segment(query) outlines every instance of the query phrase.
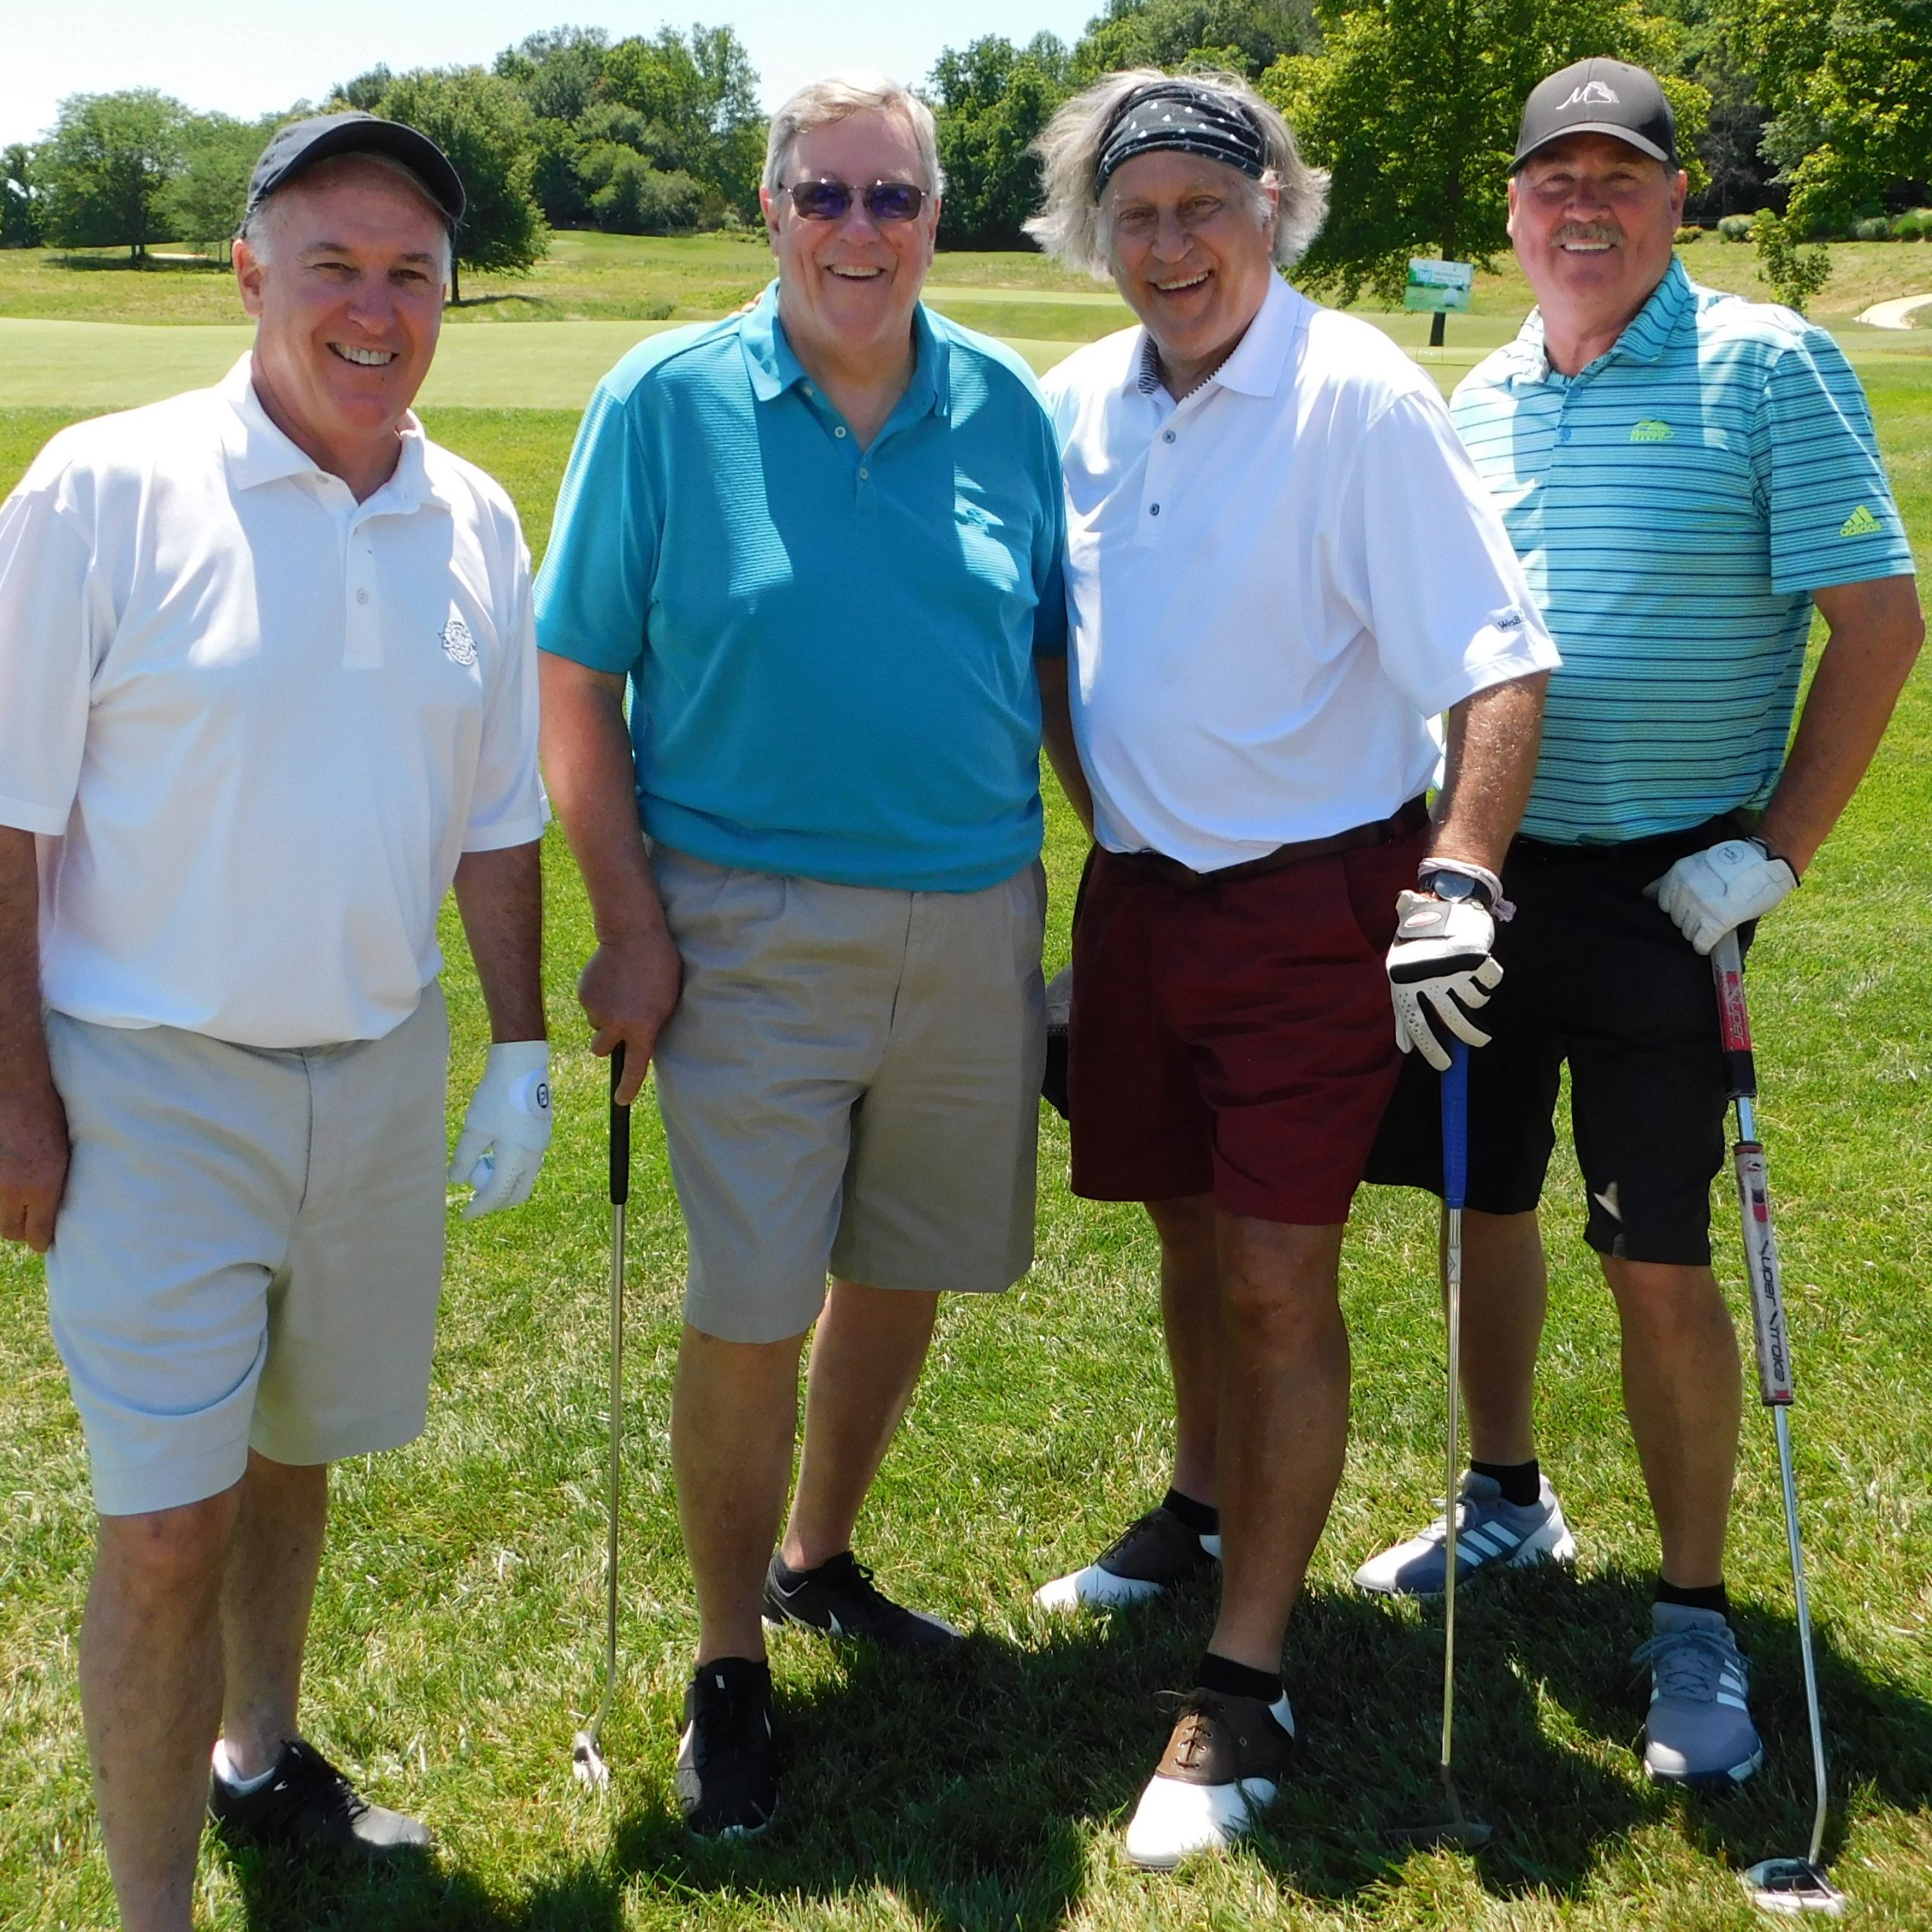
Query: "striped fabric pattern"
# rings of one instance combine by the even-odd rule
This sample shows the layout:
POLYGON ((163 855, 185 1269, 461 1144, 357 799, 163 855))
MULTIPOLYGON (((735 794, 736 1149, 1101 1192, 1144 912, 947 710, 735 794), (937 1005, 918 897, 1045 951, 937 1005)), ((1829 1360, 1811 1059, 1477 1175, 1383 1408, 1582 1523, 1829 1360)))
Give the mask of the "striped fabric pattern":
POLYGON ((1541 756, 1523 832, 1553 843, 1612 843, 1668 833, 1766 799, 1782 767, 1816 589, 1912 571, 1912 561, 1857 377, 1831 337, 1791 311, 1699 288, 1675 259, 1663 281, 1612 349, 1573 378, 1549 368, 1539 313, 1463 380, 1451 403, 1456 425, 1498 506, 1564 660, 1549 690, 1541 756))

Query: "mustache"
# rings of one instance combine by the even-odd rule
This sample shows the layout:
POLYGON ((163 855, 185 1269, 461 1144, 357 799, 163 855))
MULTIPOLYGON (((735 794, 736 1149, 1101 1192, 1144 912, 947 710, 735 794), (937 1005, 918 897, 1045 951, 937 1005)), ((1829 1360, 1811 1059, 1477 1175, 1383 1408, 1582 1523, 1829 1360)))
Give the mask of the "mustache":
POLYGON ((1571 223, 1562 224, 1552 238, 1555 246, 1571 242, 1615 245, 1623 238, 1620 229, 1609 223, 1571 223))

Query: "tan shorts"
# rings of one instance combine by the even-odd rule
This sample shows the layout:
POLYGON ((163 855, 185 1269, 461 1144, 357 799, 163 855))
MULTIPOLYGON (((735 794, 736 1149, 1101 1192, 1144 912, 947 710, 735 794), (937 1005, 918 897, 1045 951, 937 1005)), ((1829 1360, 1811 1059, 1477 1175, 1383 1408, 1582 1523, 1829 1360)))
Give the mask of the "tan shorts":
POLYGON ((658 1042, 655 1066, 672 1170, 690 1238, 686 1318, 702 1331, 732 1342, 776 1342, 808 1329, 823 1302, 827 1272, 874 1287, 923 1291, 998 1292, 1020 1277, 1032 1261, 1039 1093, 1045 1045, 1041 955, 1046 886, 1037 864, 977 894, 917 893, 845 886, 716 866, 659 847, 653 861, 685 976, 679 1004, 658 1042))
POLYGON ((113 1029, 51 1013, 46 1024, 55 1080, 67 1112, 72 1157, 47 1268, 51 1322, 87 1438, 97 1509, 108 1515, 178 1507, 221 1492, 242 1478, 250 1446, 278 1462, 307 1466, 398 1446, 423 1427, 444 1247, 447 1020, 441 989, 432 983, 413 1016, 380 1041, 287 1051, 244 1048, 174 1029, 113 1029))

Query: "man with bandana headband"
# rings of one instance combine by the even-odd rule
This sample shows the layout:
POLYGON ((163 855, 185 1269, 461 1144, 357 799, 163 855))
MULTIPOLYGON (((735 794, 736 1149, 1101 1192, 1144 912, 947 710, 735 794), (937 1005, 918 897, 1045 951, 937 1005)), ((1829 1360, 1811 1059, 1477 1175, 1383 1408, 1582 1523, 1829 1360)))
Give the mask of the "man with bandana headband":
POLYGON ((1146 1204, 1161 1240, 1162 1306, 1179 1413, 1174 1487, 1100 1558, 1039 1592, 1050 1607, 1148 1597, 1223 1558, 1220 1614, 1159 1765, 1127 1831, 1128 1858, 1158 1868, 1238 1837, 1286 1774, 1294 1727, 1281 1670, 1287 1620, 1340 1480, 1349 1413, 1349 1343, 1337 1297, 1341 1232, 1405 1048, 1446 1067, 1450 1034, 1479 1046, 1501 895, 1495 873, 1528 792, 1546 673, 1558 661, 1500 524, 1427 377, 1378 331, 1307 302, 1281 278, 1321 225, 1326 178, 1303 165, 1281 118, 1237 80, 1144 72, 1112 75, 1066 105, 1041 139, 1047 202, 1030 229, 1061 260, 1112 277, 1141 325, 1074 354, 1046 380, 1066 474, 1072 725, 1095 841, 1075 917, 1069 1078, 1076 1193, 1146 1204), (1431 721, 1447 714, 1447 764, 1433 823, 1424 803, 1441 749, 1431 721))

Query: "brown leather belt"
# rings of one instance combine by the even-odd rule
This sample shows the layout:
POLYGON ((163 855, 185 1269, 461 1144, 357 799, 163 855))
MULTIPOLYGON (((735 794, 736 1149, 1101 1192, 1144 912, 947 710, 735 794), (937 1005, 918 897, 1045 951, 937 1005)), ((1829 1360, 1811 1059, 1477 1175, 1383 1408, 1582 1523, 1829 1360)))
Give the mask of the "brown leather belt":
POLYGON ((1318 838, 1287 843, 1259 858, 1206 872, 1198 872, 1165 854, 1150 851, 1107 854, 1107 857, 1151 878, 1184 891, 1198 891, 1268 874, 1303 861, 1355 849, 1389 843, 1425 826, 1429 819, 1426 798, 1417 796, 1391 817, 1318 838))

